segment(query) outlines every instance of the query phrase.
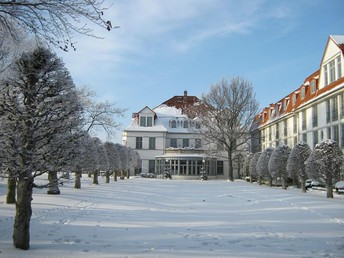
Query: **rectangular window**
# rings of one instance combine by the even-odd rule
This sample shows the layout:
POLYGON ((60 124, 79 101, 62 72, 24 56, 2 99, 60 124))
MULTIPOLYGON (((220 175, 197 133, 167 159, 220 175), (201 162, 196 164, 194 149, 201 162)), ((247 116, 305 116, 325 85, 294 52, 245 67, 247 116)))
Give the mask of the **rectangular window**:
POLYGON ((287 121, 286 120, 282 123, 284 124, 283 129, 284 127, 284 137, 287 137, 288 135, 288 130, 286 129, 288 129, 287 125, 287 121))
POLYGON ((305 97, 305 87, 303 87, 302 86, 300 95, 301 99, 304 99, 305 97))
POLYGON ((311 82, 311 92, 313 95, 316 91, 316 81, 314 80, 312 81, 311 82))
POLYGON ((331 131, 331 127, 328 127, 327 130, 327 139, 331 139, 332 138, 331 131))
POLYGON ((183 148, 185 148, 189 147, 189 139, 183 139, 183 148))
POLYGON ((307 143, 307 133, 304 133, 302 136, 302 140, 307 143))
POLYGON ((341 62, 341 56, 338 56, 337 59, 337 77, 338 79, 342 77, 342 73, 341 62))
POLYGON ((295 135, 297 132, 297 118, 295 115, 293 118, 293 131, 295 135))
POLYGON ((331 83, 336 80, 335 75, 335 60, 332 60, 329 64, 330 81, 330 83, 331 83))
POLYGON ((319 142, 318 135, 318 131, 316 130, 317 131, 313 131, 313 146, 314 146, 319 142))
POLYGON ((152 117, 150 116, 146 117, 148 116, 140 116, 140 126, 147 127, 152 127, 152 117))
POLYGON ((329 123, 330 123, 331 119, 330 103, 330 100, 327 100, 326 103, 326 122, 329 123))
POLYGON ((342 124, 340 125, 341 129, 341 147, 344 148, 344 124, 342 124))
POLYGON ((274 139, 278 140, 279 138, 279 124, 276 124, 276 131, 275 136, 276 138, 274 139))
POLYGON ((201 148, 201 139, 195 139, 195 148, 201 148))
POLYGON ((324 70, 324 82, 325 86, 328 85, 328 72, 327 65, 325 65, 323 66, 324 70))
POLYGON ((155 160, 149 160, 149 167, 148 170, 149 168, 149 173, 155 173, 155 160))
POLYGON ((337 121, 338 119, 338 108, 337 97, 336 97, 334 98, 333 98, 331 103, 332 105, 331 109, 332 113, 332 121, 337 121))
POLYGON ((304 111, 306 110, 302 111, 302 130, 306 130, 306 111, 304 111))
POLYGON ((312 110, 312 124, 313 128, 318 126, 318 107, 317 105, 313 107, 312 110))
POLYGON ((177 148, 177 139, 173 138, 171 139, 170 140, 170 147, 175 148, 177 148))
POLYGON ((148 116, 150 117, 147 117, 147 127, 152 127, 152 117, 148 116))
POLYGON ((344 116, 344 94, 341 94, 340 97, 340 115, 342 119, 344 116))
POLYGON ((296 135, 294 138, 294 146, 296 146, 298 142, 297 137, 296 135))
POLYGON ((154 137, 149 137, 149 149, 155 149, 156 147, 156 138, 154 137))
POLYGON ((223 161, 217 161, 217 174, 222 175, 224 174, 224 165, 223 161))
POLYGON ((136 137, 136 149, 142 149, 142 137, 136 137))
POLYGON ((272 129, 270 126, 269 131, 269 141, 273 140, 272 139, 272 129))
POLYGON ((339 127, 340 126, 337 125, 333 126, 333 140, 337 142, 338 144, 339 142, 339 127))

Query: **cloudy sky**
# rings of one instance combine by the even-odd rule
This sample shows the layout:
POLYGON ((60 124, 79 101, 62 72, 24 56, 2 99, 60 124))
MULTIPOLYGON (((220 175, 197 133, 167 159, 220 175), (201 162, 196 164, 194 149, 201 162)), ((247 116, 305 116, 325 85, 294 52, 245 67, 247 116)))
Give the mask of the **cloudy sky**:
MULTIPOLYGON (((132 113, 140 110, 146 105, 153 108, 175 95, 182 95, 185 89, 191 95, 200 97, 202 93, 207 93, 211 85, 226 77, 242 76, 251 81, 258 100, 262 108, 277 101, 302 84, 305 77, 317 70, 329 35, 344 35, 344 0, 292 0, 288 1, 270 0, 120 0, 113 1, 106 0, 106 4, 111 7, 104 15, 121 28, 108 32, 95 27, 95 34, 103 36, 102 40, 74 35, 77 42, 77 52, 59 53, 69 70, 77 86, 87 86, 96 91, 99 99, 105 99, 115 103, 119 107, 128 109, 125 119, 119 119, 124 128, 129 125, 132 113)), ((116 141, 121 142, 119 130, 116 141)))

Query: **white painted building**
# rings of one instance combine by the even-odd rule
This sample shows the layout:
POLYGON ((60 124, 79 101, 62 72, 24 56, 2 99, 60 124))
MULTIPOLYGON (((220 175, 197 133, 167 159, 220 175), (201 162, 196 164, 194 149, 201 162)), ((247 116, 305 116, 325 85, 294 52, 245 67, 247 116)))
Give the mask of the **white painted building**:
POLYGON ((285 144, 292 148, 300 141, 306 141, 312 149, 318 143, 326 139, 332 139, 338 142, 341 147, 344 148, 344 68, 343 54, 344 50, 344 35, 329 36, 321 61, 319 69, 305 79, 301 86, 283 98, 276 102, 265 108, 256 116, 251 133, 252 135, 252 152, 261 151, 268 147, 275 147, 281 144, 285 144))
MULTIPOLYGON (((207 173, 209 178, 228 178, 228 161, 212 156, 205 150, 201 136, 193 129, 198 125, 185 114, 188 107, 201 105, 200 100, 194 96, 188 96, 186 90, 182 96, 175 96, 152 109, 147 106, 138 112, 133 114, 131 123, 122 133, 122 144, 131 148, 138 152, 142 160, 142 169, 134 174, 145 173, 149 173, 162 174, 167 171, 172 174, 172 178, 189 178, 191 179, 198 178, 203 169, 207 173)), ((234 171, 235 178, 239 177, 237 171, 234 171)))

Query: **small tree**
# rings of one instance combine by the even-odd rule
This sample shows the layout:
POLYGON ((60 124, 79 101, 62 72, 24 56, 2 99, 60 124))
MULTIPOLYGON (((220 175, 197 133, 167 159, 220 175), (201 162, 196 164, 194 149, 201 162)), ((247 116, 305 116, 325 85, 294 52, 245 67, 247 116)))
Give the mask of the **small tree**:
POLYGON ((306 168, 307 173, 310 178, 317 180, 321 180, 325 182, 327 190, 327 198, 333 198, 333 184, 340 179, 341 166, 343 162, 343 153, 337 142, 330 139, 322 142, 316 145, 313 151, 310 155, 307 161, 306 168))
POLYGON ((279 176, 282 180, 282 187, 283 189, 287 189, 287 178, 288 176, 286 168, 288 158, 291 150, 290 149, 287 145, 280 145, 274 149, 269 160, 268 164, 268 168, 269 172, 273 178, 277 179, 279 176))
POLYGON ((269 182, 269 186, 272 186, 272 177, 270 173, 269 172, 268 165, 270 157, 274 149, 272 147, 268 147, 262 152, 258 160, 256 170, 257 168, 257 173, 259 177, 259 182, 261 185, 261 180, 265 178, 267 178, 269 182))
POLYGON ((306 162, 309 157, 310 153, 311 155, 311 150, 309 146, 306 142, 302 141, 301 141, 291 150, 287 163, 287 172, 289 176, 289 177, 293 178, 294 184, 297 184, 298 179, 300 179, 301 186, 302 192, 306 192, 305 182, 308 176, 306 172, 306 162))
MULTIPOLYGON (((258 153, 255 153, 252 157, 249 168, 250 174, 250 182, 252 182, 255 178, 256 180, 258 176, 257 169, 257 165, 259 158, 261 154, 261 152, 256 152, 258 153)), ((259 177, 259 182, 261 185, 261 181, 259 177)))
MULTIPOLYGON (((95 145, 97 149, 99 164, 99 171, 103 171, 105 172, 109 170, 109 161, 107 153, 104 145, 99 138, 95 137, 93 139, 95 143, 95 145)), ((98 184, 98 179, 93 182, 98 184)), ((94 177, 95 179, 96 172, 94 173, 94 177)))

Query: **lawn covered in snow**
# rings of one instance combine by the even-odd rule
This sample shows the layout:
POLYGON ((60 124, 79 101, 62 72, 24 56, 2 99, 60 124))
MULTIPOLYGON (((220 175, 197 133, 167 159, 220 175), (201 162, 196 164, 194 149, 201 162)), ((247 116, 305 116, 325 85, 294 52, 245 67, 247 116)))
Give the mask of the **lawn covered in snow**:
MULTIPOLYGON (((20 258, 39 257, 205 257, 344 257, 344 196, 335 194, 335 199, 326 199, 326 192, 310 190, 306 195, 298 189, 290 188, 286 190, 253 184, 242 181, 231 182, 215 180, 206 181, 188 180, 172 180, 133 178, 105 184, 105 178, 100 178, 100 185, 92 185, 91 179, 83 176, 82 189, 73 189, 74 181, 66 182, 60 187, 61 195, 46 195, 46 189, 34 189, 32 205, 33 211, 31 222, 31 250, 25 251, 14 248, 12 244, 12 231, 15 206, 5 204, 6 194, 6 180, 0 182, 0 257, 20 258)), ((35 183, 44 183, 47 179, 41 178, 35 183)))

